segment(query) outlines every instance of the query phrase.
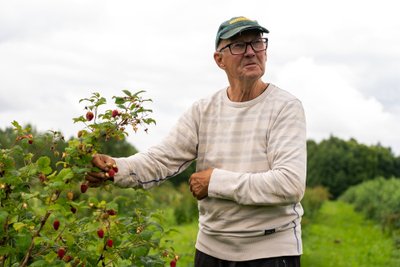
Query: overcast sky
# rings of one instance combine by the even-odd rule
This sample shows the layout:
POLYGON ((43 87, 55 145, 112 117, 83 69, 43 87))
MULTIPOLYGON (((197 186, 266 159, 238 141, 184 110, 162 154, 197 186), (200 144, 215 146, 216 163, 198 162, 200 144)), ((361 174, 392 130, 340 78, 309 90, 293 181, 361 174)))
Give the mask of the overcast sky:
POLYGON ((12 120, 35 125, 39 131, 60 130, 68 137, 75 134, 83 125, 73 123, 72 118, 85 113, 78 100, 97 92, 109 98, 114 95, 119 95, 124 88, 132 91, 145 90, 144 96, 154 100, 148 107, 154 109, 152 116, 158 124, 149 128, 149 133, 130 134, 129 141, 140 150, 144 150, 164 137, 182 113, 196 100, 208 96, 227 85, 226 76, 214 63, 213 56, 216 31, 222 21, 235 16, 245 16, 258 22, 270 30, 268 52, 267 71, 263 79, 296 95, 303 103, 307 118, 308 138, 319 141, 333 135, 346 140, 353 138, 367 145, 380 143, 400 155, 400 36, 399 1, 393 0, 368 1, 356 0, 248 1, 224 0, 183 1, 173 0, 158 1, 40 0, 10 1, 0 0, 0 128, 10 127, 12 120))

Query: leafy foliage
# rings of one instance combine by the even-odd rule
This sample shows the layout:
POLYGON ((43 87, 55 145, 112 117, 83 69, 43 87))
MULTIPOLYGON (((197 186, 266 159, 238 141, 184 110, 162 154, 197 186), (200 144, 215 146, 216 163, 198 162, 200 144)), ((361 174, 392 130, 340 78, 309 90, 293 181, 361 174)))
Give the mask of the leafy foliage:
POLYGON ((198 211, 198 206, 197 201, 192 195, 187 185, 187 183, 182 183, 179 187, 178 189, 180 193, 180 197, 179 202, 175 206, 174 211, 174 215, 177 223, 179 224, 190 223, 194 221, 197 221, 199 216, 198 211))
POLYGON ((375 221, 381 224, 383 229, 394 234, 397 245, 400 249, 400 179, 384 179, 382 177, 369 181, 365 182, 357 186, 352 187, 343 194, 340 199, 353 204, 356 210, 364 213, 366 217, 375 221))
MULTIPOLYGON (((113 98, 117 108, 113 110, 106 110, 102 113, 100 109, 107 101, 97 93, 80 101, 86 103, 86 114, 74 119, 75 122, 83 123, 85 127, 66 143, 60 132, 37 136, 32 133, 30 127, 22 127, 17 122, 13 122, 15 137, 12 146, 0 148, 0 266, 163 266, 169 256, 175 261, 175 255, 167 252, 171 249, 160 242, 165 232, 162 223, 163 219, 158 212, 146 208, 147 194, 141 190, 132 191, 129 196, 121 195, 103 198, 88 191, 84 178, 87 172, 96 171, 91 163, 92 155, 100 152, 113 140, 123 140, 127 134, 126 127, 132 127, 134 131, 155 121, 147 116, 151 110, 143 108, 143 103, 150 100, 141 98, 141 91, 133 94, 125 90, 123 96, 113 98), (31 148, 39 142, 53 144, 46 154, 31 148)), ((107 192, 112 196, 113 185, 105 182, 100 192, 107 192)), ((1 140, 8 143, 12 140, 1 140)))
POLYGON ((301 202, 302 205, 304 210, 304 216, 302 219, 302 225, 306 225, 315 218, 323 204, 328 200, 330 196, 329 191, 325 188, 321 186, 317 186, 312 188, 311 187, 307 187, 305 193, 305 194, 301 202))
POLYGON ((400 157, 395 157, 390 148, 385 148, 379 145, 373 146, 367 146, 359 143, 354 139, 346 141, 345 141, 332 136, 328 139, 322 141, 318 144, 310 139, 307 143, 308 162, 307 171, 307 186, 314 186, 320 185, 328 188, 333 197, 336 198, 348 188, 361 182, 373 179, 379 176, 389 178, 393 176, 400 177, 400 157))

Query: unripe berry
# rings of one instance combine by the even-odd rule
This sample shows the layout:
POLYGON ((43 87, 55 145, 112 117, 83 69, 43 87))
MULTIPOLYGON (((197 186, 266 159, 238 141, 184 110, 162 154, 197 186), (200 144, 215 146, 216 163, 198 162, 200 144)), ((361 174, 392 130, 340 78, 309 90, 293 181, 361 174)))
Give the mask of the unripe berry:
POLYGON ((68 263, 69 262, 73 259, 71 255, 67 255, 63 257, 64 262, 68 263))
POLYGON ((67 192, 67 199, 71 201, 73 200, 74 195, 72 191, 68 191, 70 192, 67 192))
POLYGON ((44 183, 47 179, 46 175, 42 173, 40 173, 39 178, 42 183, 44 183))
POLYGON ((85 130, 82 130, 78 131, 78 135, 77 133, 78 138, 79 138, 83 137, 86 133, 86 131, 85 130))

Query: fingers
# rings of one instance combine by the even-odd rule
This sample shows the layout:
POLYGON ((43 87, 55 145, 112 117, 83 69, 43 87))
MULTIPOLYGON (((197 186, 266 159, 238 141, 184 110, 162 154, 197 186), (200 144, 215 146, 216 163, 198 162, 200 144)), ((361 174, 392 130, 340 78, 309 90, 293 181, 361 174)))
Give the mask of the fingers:
POLYGON ((88 185, 90 187, 99 187, 104 183, 102 182, 89 182, 88 185))
POLYGON ((107 155, 101 154, 95 154, 92 159, 92 163, 94 167, 96 167, 102 171, 96 171, 90 172, 86 174, 85 178, 88 183, 89 187, 97 187, 104 183, 105 181, 110 179, 110 175, 108 173, 111 169, 116 168, 116 164, 115 160, 111 157, 107 155))
POLYGON ((201 200, 207 197, 208 195, 208 183, 207 181, 206 186, 203 181, 203 177, 199 175, 197 174, 199 173, 193 173, 189 179, 189 185, 190 191, 191 191, 193 196, 199 200, 201 200))
POLYGON ((111 157, 107 155, 101 154, 96 154, 93 156, 92 163, 93 165, 104 171, 109 171, 115 164, 115 160, 111 157))
POLYGON ((87 181, 92 182, 102 182, 108 179, 106 178, 108 177, 106 177, 104 172, 91 172, 87 174, 85 178, 86 178, 87 181))

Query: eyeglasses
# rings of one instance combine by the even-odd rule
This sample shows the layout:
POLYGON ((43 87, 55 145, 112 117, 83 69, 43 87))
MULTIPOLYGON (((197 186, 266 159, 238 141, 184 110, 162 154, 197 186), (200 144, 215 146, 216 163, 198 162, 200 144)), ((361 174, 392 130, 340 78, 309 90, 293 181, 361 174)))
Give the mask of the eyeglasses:
POLYGON ((264 51, 267 49, 268 43, 268 38, 258 38, 258 39, 248 42, 234 42, 225 46, 217 52, 221 52, 228 47, 232 55, 240 55, 245 54, 248 45, 250 45, 252 49, 256 52, 264 51))

